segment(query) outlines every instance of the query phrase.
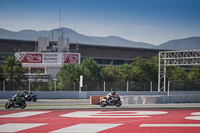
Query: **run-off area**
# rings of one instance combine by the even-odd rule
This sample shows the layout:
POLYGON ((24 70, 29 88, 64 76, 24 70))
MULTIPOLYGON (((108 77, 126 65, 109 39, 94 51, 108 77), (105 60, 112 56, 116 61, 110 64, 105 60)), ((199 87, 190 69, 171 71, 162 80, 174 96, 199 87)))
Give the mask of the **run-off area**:
POLYGON ((125 131, 127 133, 146 133, 144 132, 153 133, 159 133, 163 132, 168 133, 178 133, 176 132, 186 133, 190 132, 195 133, 199 133, 200 129, 200 109, 151 109, 153 110, 145 109, 141 110, 137 109, 135 110, 131 109, 127 110, 120 109, 122 110, 98 110, 96 109, 94 110, 31 110, 33 111, 20 110, 0 111, 0 133, 5 133, 9 132, 16 133, 25 133, 29 132, 34 133, 93 133, 108 133, 112 132, 121 133, 125 131))

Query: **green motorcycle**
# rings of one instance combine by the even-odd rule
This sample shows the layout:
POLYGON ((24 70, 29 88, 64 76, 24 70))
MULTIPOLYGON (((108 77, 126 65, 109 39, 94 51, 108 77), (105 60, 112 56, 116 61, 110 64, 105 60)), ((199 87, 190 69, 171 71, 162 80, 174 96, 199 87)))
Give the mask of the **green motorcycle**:
POLYGON ((7 101, 5 105, 6 110, 7 109, 10 109, 11 107, 14 108, 21 108, 22 109, 26 108, 26 103, 24 98, 22 97, 18 97, 22 99, 16 101, 16 99, 12 98, 7 101))

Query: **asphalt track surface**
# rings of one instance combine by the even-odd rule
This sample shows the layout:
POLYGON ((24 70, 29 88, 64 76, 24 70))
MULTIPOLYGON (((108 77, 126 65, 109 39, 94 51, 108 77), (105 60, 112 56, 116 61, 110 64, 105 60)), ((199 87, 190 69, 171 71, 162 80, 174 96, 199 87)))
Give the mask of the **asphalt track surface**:
POLYGON ((77 110, 67 109, 65 110, 20 110, 4 111, 0 111, 0 133, 5 133, 9 132, 16 133, 190 133, 199 133, 200 129, 200 109, 123 109, 125 110, 111 109, 104 110, 96 109, 81 109, 77 110))
MULTIPOLYGON (((138 109, 143 108, 147 109, 150 108, 157 109, 155 108, 162 109, 174 108, 173 109, 179 108, 183 108, 188 109, 188 108, 193 109, 200 109, 200 103, 183 103, 165 104, 135 104, 123 105, 122 103, 122 106, 118 108, 114 106, 108 106, 104 108, 103 108, 98 105, 90 105, 90 99, 39 99, 35 102, 29 101, 26 102, 27 106, 25 109, 26 110, 31 110, 54 109, 138 109)), ((6 99, 0 99, 0 110, 5 110, 4 106, 5 104, 8 100, 6 99)), ((20 110, 18 109, 10 109, 13 110, 20 110)))
POLYGON ((128 105, 124 105, 118 108, 116 107, 110 107, 102 108, 98 105, 89 105, 89 99, 40 99, 36 102, 27 102, 27 107, 24 109, 9 109, 7 110, 3 107, 7 100, 0 100, 0 133, 41 133, 190 133, 200 133, 200 103, 194 104, 190 103, 186 104, 164 104, 128 105))

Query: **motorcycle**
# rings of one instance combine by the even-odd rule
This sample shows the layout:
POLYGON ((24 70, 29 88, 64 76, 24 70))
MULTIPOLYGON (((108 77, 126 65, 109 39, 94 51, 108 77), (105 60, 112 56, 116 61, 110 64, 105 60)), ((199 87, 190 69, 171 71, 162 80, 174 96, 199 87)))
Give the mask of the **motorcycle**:
POLYGON ((106 97, 103 97, 101 103, 100 101, 100 105, 101 107, 112 106, 120 107, 122 104, 122 103, 119 96, 117 95, 114 96, 110 99, 113 99, 109 101, 106 97))
POLYGON ((33 94, 35 93, 29 92, 31 93, 27 93, 25 96, 25 100, 27 101, 31 101, 36 102, 37 100, 37 95, 33 94))
POLYGON ((16 101, 11 98, 12 99, 10 99, 6 102, 5 107, 6 109, 10 109, 11 107, 14 108, 19 108, 24 109, 26 107, 26 103, 23 97, 21 101, 21 102, 17 104, 16 101))

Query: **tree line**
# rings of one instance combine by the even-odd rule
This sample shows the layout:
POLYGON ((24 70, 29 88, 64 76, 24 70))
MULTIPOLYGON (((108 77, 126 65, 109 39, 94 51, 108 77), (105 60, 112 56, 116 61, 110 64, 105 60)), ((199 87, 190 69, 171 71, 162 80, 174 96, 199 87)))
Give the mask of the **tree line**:
MULTIPOLYGON (((73 64, 68 64, 63 66, 57 74, 56 79, 57 77, 57 87, 60 90, 64 90, 65 88, 69 88, 72 84, 79 83, 80 75, 83 75, 84 79, 84 85, 86 86, 93 82, 98 82, 102 81, 111 82, 125 82, 129 81, 134 82, 158 82, 158 56, 154 56, 153 60, 149 60, 139 57, 135 58, 131 64, 124 64, 116 66, 111 62, 108 66, 101 66, 93 59, 89 58, 82 61, 81 65, 73 64)), ((26 76, 25 77, 25 72, 23 68, 21 63, 13 57, 8 57, 0 66, 0 82, 6 81, 6 85, 7 84, 11 90, 15 90, 27 86, 27 81, 25 86, 23 81, 28 80, 26 76)), ((182 67, 174 66, 170 66, 172 67, 167 67, 167 80, 174 81, 200 81, 200 66, 193 66, 190 70, 186 70, 182 67)), ((49 79, 48 87, 51 91, 54 86, 52 79, 49 79)), ((41 85, 36 80, 35 87, 42 88, 47 86, 41 85)))
MULTIPOLYGON (((84 79, 84 85, 88 85, 92 82, 106 81, 107 82, 125 82, 129 81, 134 82, 158 82, 158 56, 154 56, 153 60, 149 60, 139 57, 135 58, 133 62, 130 64, 124 64, 116 66, 114 66, 111 62, 108 66, 102 67, 93 59, 85 59, 83 60, 81 65, 69 64, 62 67, 57 75, 58 83, 58 88, 64 89, 67 86, 71 84, 69 83, 79 82, 80 75, 83 75, 84 79)), ((196 66, 192 67, 189 71, 186 71, 183 67, 175 66, 170 66, 172 67, 167 67, 167 80, 174 81, 200 81, 200 66, 196 66)))

